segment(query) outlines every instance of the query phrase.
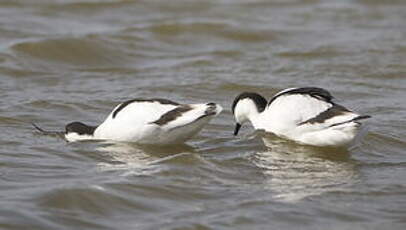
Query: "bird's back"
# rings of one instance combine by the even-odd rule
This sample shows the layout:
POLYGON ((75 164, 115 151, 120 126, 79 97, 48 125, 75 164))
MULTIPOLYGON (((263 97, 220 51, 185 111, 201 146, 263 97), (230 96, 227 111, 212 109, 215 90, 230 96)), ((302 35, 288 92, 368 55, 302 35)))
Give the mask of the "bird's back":
POLYGON ((222 108, 214 103, 202 104, 180 104, 161 99, 153 101, 139 101, 133 100, 131 103, 125 102, 117 106, 110 114, 107 118, 95 131, 95 139, 107 139, 119 141, 124 141, 137 142, 143 144, 160 144, 177 143, 185 141, 201 130, 206 123, 213 117, 219 114, 222 108))
POLYGON ((332 101, 332 96, 326 91, 316 88, 316 90, 300 91, 297 94, 298 89, 292 89, 293 93, 286 90, 272 98, 266 109, 253 123, 255 129, 260 129, 307 144, 323 146, 326 145, 343 145, 352 141, 356 137, 360 123, 357 121, 370 116, 361 116, 340 105, 337 104, 332 101))
POLYGON ((323 101, 319 100, 308 95, 294 94, 288 94, 279 96, 272 101, 261 115, 261 120, 260 118, 256 125, 267 131, 271 131, 275 133, 284 132, 284 130, 290 130, 296 127, 300 123, 315 117, 321 113, 327 110, 333 106, 333 104, 323 101))
POLYGON ((95 131, 95 138, 100 139, 109 139, 125 141, 135 141, 142 138, 144 136, 153 134, 156 128, 152 123, 160 118, 164 114, 176 108, 179 105, 167 104, 162 104, 158 102, 150 102, 146 101, 136 102, 136 101, 126 105, 123 109, 123 103, 119 105, 110 113, 106 119, 95 131), (118 108, 121 110, 117 112, 118 108))

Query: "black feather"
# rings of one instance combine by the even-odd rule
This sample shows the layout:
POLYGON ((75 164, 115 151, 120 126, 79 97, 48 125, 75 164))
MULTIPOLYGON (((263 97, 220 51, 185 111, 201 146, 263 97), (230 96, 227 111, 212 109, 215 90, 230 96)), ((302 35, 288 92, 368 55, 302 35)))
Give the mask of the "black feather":
POLYGON ((136 98, 138 99, 134 99, 126 101, 120 104, 114 112, 113 111, 112 118, 115 118, 119 112, 125 108, 128 105, 134 102, 158 102, 161 104, 178 105, 179 105, 179 103, 166 99, 158 98, 146 99, 140 98, 136 98))
POLYGON ((239 101, 248 98, 252 100, 253 100, 257 108, 258 112, 261 112, 265 110, 267 103, 266 99, 260 95, 256 93, 250 92, 243 92, 235 98, 232 105, 232 109, 233 115, 236 106, 239 101))
POLYGON ((65 129, 65 133, 67 134, 72 132, 77 133, 80 135, 93 135, 95 130, 98 127, 96 126, 89 126, 83 123, 79 122, 73 122, 66 125, 65 129))
POLYGON ((300 123, 297 125, 301 125, 309 123, 311 124, 318 123, 322 123, 327 120, 336 116, 342 115, 346 113, 350 112, 348 109, 340 105, 334 104, 333 106, 326 110, 320 113, 316 116, 300 123))
POLYGON ((183 114, 193 109, 191 107, 187 105, 182 105, 164 114, 157 120, 151 123, 161 126, 165 125, 179 117, 183 114))
POLYGON ((276 99, 281 96, 286 95, 299 94, 308 95, 320 100, 330 103, 332 103, 332 99, 335 98, 326 90, 321 88, 313 87, 304 87, 302 88, 298 88, 292 89, 282 93, 278 94, 271 99, 268 104, 269 105, 276 99))

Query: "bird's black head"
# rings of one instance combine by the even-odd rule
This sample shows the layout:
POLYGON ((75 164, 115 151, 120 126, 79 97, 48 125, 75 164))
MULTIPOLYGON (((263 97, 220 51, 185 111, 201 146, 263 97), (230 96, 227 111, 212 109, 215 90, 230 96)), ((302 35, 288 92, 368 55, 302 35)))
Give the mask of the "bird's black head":
POLYGON ((244 92, 237 96, 234 100, 234 101, 232 105, 232 111, 236 120, 236 125, 234 133, 234 135, 237 135, 241 126, 243 122, 247 121, 252 113, 260 113, 264 111, 267 105, 267 102, 265 98, 260 95, 256 93, 250 92, 244 92), (242 102, 240 105, 238 103, 242 102))
POLYGON ((86 124, 79 122, 73 122, 66 125, 65 130, 65 132, 66 134, 71 133, 76 133, 80 135, 85 135, 83 134, 89 135, 93 135, 94 131, 95 131, 96 127, 86 125, 86 124))
POLYGON ((232 106, 232 110, 233 114, 235 113, 235 109, 239 101, 240 101, 247 98, 252 100, 255 104, 259 113, 265 110, 267 103, 266 99, 262 96, 259 94, 252 92, 243 92, 234 99, 232 106))

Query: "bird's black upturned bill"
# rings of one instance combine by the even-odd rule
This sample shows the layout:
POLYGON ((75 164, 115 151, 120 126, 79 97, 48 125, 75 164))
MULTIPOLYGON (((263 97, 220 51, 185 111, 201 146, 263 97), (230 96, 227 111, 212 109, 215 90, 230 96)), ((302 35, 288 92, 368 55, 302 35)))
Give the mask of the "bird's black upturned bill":
POLYGON ((63 138, 64 136, 64 132, 58 131, 47 131, 43 129, 34 123, 31 123, 32 126, 38 131, 42 134, 44 135, 57 136, 63 138))

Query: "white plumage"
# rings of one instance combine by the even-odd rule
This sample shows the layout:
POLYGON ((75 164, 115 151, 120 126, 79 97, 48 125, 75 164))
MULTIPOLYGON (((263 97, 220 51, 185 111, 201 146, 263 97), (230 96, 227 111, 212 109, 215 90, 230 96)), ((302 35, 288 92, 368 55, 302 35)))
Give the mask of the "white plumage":
POLYGON ((103 123, 96 127, 89 126, 79 122, 75 122, 71 123, 66 126, 65 138, 69 141, 85 140, 89 139, 110 140, 128 142, 135 142, 141 144, 157 144, 161 145, 181 143, 190 138, 201 130, 210 120, 221 112, 222 107, 214 103, 200 104, 181 104, 165 99, 134 99, 119 104, 108 116, 103 123))
POLYGON ((333 98, 329 92, 321 88, 309 87, 303 88, 292 88, 284 90, 278 93, 271 99, 269 103, 260 95, 255 93, 241 93, 235 100, 233 104, 233 111, 237 124, 235 134, 236 135, 243 122, 250 121, 256 130, 262 130, 276 134, 278 136, 293 140, 303 144, 318 146, 347 146, 352 143, 357 136, 361 125, 359 120, 369 118, 369 116, 361 116, 332 101, 333 98))

